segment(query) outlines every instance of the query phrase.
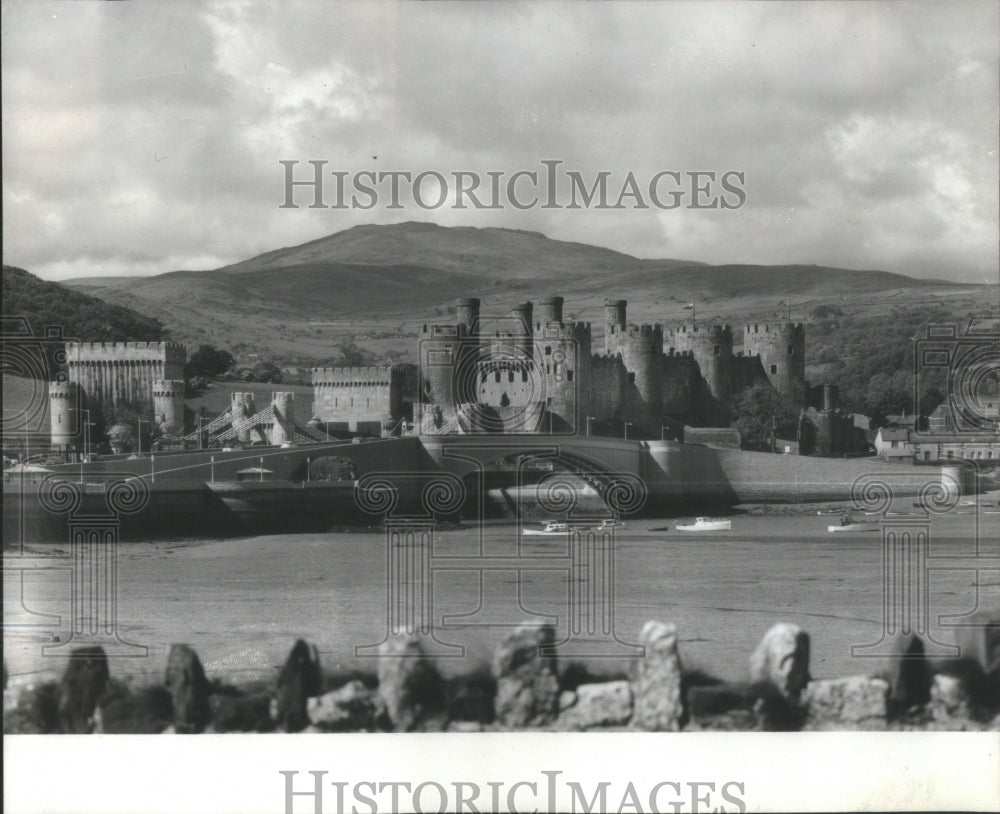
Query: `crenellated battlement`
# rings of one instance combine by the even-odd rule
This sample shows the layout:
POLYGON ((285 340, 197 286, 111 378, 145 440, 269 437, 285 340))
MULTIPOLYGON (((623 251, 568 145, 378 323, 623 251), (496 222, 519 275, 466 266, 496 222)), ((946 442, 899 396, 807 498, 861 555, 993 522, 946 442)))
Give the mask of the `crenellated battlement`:
POLYGON ((70 341, 65 345, 70 359, 83 361, 117 359, 124 361, 141 360, 155 358, 162 359, 166 358, 173 359, 186 357, 186 346, 181 343, 172 341, 149 341, 103 342, 82 342, 70 341))
POLYGON ((785 335, 793 333, 804 338, 805 330, 803 323, 782 322, 784 323, 766 323, 748 324, 744 326, 744 335, 776 334, 785 335))
POLYGON ((177 379, 170 379, 166 380, 154 380, 152 384, 152 393, 154 398, 160 397, 167 398, 178 396, 183 396, 185 393, 185 381, 177 379))

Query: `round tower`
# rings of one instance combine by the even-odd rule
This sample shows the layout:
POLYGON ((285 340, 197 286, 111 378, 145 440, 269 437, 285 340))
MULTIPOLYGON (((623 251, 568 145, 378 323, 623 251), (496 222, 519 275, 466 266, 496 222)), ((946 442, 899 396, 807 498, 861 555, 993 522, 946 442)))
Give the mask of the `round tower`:
POLYGON ((471 337, 479 334, 480 307, 481 303, 479 298, 469 297, 471 298, 460 298, 456 300, 456 319, 457 323, 464 325, 466 335, 471 337))
POLYGON ((244 421, 256 413, 253 393, 233 392, 231 396, 231 403, 232 425, 237 431, 237 439, 243 446, 250 443, 250 425, 244 421))
POLYGON ((419 373, 420 387, 419 402, 422 406, 418 411, 429 423, 422 431, 432 432, 455 418, 457 369, 460 355, 464 358, 463 347, 465 340, 463 324, 455 325, 423 325, 419 347, 419 373))
POLYGON ((49 383, 50 434, 52 446, 64 448, 75 443, 83 435, 80 431, 82 427, 80 408, 81 391, 76 383, 68 381, 49 383))
POLYGON ((750 356, 759 355, 765 372, 777 392, 799 405, 803 403, 805 392, 805 338, 803 325, 788 322, 780 324, 757 324, 744 326, 744 354, 750 356))
POLYGON ((563 320, 563 310, 564 298, 560 296, 553 296, 540 300, 539 307, 538 326, 543 327, 547 325, 554 324, 561 325, 563 320))
POLYGON ((274 413, 274 419, 271 432, 270 443, 276 445, 294 442, 294 426, 295 422, 294 407, 294 394, 290 392, 279 392, 272 392, 271 403, 274 413))
POLYGON ((620 335, 626 330, 626 317, 627 301, 623 299, 613 300, 606 298, 604 303, 605 313, 605 353, 610 355, 618 352, 620 335))
POLYGON ((184 399, 185 389, 183 380, 175 379, 156 379, 152 383, 154 417, 163 433, 172 434, 182 431, 184 427, 184 399))
POLYGON ((702 376, 706 382, 713 397, 720 402, 726 402, 731 392, 731 373, 733 366, 733 333, 730 325, 693 326, 684 324, 671 329, 666 333, 665 348, 668 354, 672 350, 678 353, 691 353, 698 365, 702 376))
POLYGON ((626 419, 637 424, 637 428, 646 433, 654 432, 662 415, 661 399, 663 366, 662 357, 663 337, 662 328, 658 325, 628 326, 622 340, 621 353, 628 376, 629 406, 626 411, 626 419))
POLYGON ((590 414, 591 377, 592 363, 590 323, 577 322, 556 327, 550 325, 544 336, 538 339, 538 357, 544 382, 545 411, 551 418, 545 417, 542 426, 543 432, 583 434, 586 430, 586 419, 590 414))

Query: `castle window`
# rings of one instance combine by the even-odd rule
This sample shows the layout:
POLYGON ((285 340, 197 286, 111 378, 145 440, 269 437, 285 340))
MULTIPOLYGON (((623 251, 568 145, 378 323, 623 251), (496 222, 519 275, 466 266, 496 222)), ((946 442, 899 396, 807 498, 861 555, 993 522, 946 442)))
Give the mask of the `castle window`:
POLYGON ((788 355, 793 355, 793 347, 794 346, 790 345, 788 347, 788 355))
POLYGON ((498 383, 500 382, 500 372, 498 369, 495 373, 495 382, 498 383))
POLYGON ((513 371, 509 371, 508 374, 508 381, 509 383, 513 383, 514 379, 514 375, 513 371))
POLYGON ((526 382, 528 381, 528 377, 527 370, 522 368, 521 375, 522 382, 526 382))
POLYGON ((571 382, 573 379, 574 371, 570 370, 568 371, 567 372, 567 381, 571 382))
POLYGON ((716 345, 713 348, 713 352, 715 356, 719 356, 720 354, 720 346, 716 345))
POLYGON ((773 375, 777 373, 777 365, 773 363, 770 367, 770 371, 773 375))
POLYGON ((545 346, 545 355, 551 355, 551 346, 545 346))
POLYGON ((635 373, 631 371, 628 375, 628 378, 629 382, 634 383, 635 381, 635 373))

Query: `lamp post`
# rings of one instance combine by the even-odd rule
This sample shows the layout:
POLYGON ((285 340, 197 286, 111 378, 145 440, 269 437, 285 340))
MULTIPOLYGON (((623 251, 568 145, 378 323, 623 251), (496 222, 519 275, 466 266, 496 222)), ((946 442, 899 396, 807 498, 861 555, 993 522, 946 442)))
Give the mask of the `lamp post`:
POLYGON ((591 422, 596 418, 592 416, 586 416, 586 423, 587 435, 590 436, 591 434, 591 422))
POLYGON ((142 455, 141 442, 141 425, 144 423, 148 424, 151 422, 148 420, 137 419, 137 450, 138 454, 142 455))
POLYGON ((661 424, 661 442, 666 440, 665 437, 665 426, 661 424))
POLYGON ((627 434, 628 428, 629 426, 633 426, 633 422, 628 422, 627 419, 624 423, 624 439, 627 440, 627 434))

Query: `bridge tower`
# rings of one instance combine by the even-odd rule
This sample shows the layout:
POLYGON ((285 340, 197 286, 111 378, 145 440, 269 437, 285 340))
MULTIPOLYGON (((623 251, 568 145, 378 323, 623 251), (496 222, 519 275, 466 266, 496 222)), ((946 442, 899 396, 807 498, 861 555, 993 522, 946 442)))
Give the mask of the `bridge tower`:
POLYGON ((184 400, 185 388, 183 379, 157 379, 152 382, 153 407, 155 419, 164 433, 177 433, 184 430, 184 400))
POLYGON ((294 426, 295 422, 294 407, 294 393, 288 392, 273 392, 271 399, 274 415, 274 421, 270 439, 271 444, 278 445, 294 442, 294 426))
POLYGON ((776 391, 798 405, 802 405, 805 397, 805 332, 802 323, 787 323, 746 325, 744 331, 744 353, 749 356, 759 355, 765 372, 776 391))

